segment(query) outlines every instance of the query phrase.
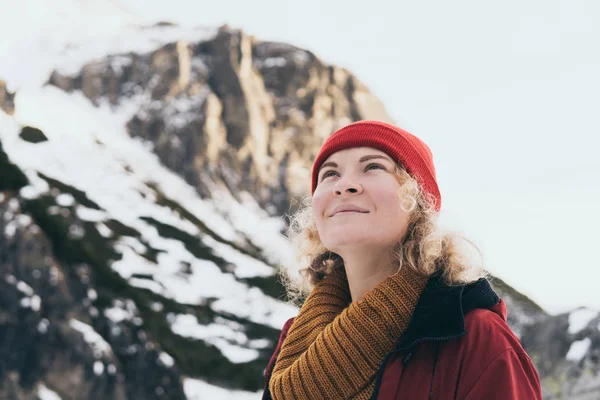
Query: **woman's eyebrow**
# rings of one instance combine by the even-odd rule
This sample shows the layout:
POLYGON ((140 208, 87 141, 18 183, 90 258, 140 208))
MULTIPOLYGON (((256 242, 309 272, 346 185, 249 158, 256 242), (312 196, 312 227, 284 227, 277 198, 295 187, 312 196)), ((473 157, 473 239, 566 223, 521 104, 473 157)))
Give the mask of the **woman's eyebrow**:
POLYGON ((328 167, 332 167, 336 168, 339 166, 336 163, 332 161, 328 161, 328 162, 323 163, 319 169, 319 173, 323 168, 328 167))
MULTIPOLYGON (((389 157, 382 155, 367 155, 360 158, 358 162, 363 162, 368 161, 374 159, 382 159, 386 160, 391 163, 393 163, 393 162, 389 157)), ((326 167, 330 167, 337 168, 338 164, 332 161, 329 161, 322 164, 319 169, 319 172, 326 167)))
POLYGON ((361 157, 359 160, 359 162, 364 162, 373 159, 384 159, 392 163, 394 162, 388 157, 383 155, 368 155, 361 157))

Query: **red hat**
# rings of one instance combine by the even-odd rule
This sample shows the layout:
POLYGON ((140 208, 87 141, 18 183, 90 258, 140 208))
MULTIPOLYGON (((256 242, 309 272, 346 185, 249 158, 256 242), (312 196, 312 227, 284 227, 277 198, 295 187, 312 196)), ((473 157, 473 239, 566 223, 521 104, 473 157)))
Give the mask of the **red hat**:
POLYGON ((359 121, 346 126, 333 133, 325 142, 313 165, 312 174, 312 194, 318 185, 318 174, 320 167, 327 158, 334 153, 341 150, 354 147, 372 147, 384 152, 405 168, 409 174, 417 180, 424 191, 432 196, 434 201, 434 207, 438 212, 441 207, 441 195, 438 188, 432 154, 428 146, 415 136, 402 129, 387 123, 376 121, 359 121))

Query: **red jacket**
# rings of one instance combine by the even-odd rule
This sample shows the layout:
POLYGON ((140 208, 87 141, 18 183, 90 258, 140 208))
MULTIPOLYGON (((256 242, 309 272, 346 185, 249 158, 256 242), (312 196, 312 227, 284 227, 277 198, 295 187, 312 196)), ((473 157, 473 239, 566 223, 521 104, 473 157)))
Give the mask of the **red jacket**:
MULTIPOLYGON (((539 378, 535 367, 506 321, 506 305, 491 288, 487 280, 482 279, 470 285, 450 287, 445 285, 438 277, 431 277, 419 300, 409 327, 395 348, 381 364, 372 400, 422 400, 433 399, 480 400, 541 400, 542 396, 539 378)), ((282 343, 294 319, 290 319, 284 326, 276 349, 266 370, 263 400, 271 399, 268 387, 268 382, 282 343)))

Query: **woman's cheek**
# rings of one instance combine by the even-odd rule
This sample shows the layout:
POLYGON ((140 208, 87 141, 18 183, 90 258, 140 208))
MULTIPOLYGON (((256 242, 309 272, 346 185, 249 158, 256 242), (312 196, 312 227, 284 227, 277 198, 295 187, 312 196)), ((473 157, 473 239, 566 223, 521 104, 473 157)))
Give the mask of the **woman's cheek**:
POLYGON ((312 206, 313 218, 317 219, 321 219, 326 205, 326 200, 323 192, 321 187, 317 187, 313 196, 311 204, 312 206))

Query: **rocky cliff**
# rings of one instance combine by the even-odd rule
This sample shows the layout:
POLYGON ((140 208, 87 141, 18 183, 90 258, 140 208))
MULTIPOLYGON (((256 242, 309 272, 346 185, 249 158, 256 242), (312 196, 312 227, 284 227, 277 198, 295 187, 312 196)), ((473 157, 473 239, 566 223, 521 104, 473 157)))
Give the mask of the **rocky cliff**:
POLYGON ((373 118, 391 121, 382 104, 348 70, 324 64, 310 52, 286 44, 262 42, 240 32, 222 28, 212 40, 195 43, 180 41, 168 44, 148 54, 115 55, 84 66, 78 76, 66 77, 55 73, 48 82, 66 91, 80 91, 96 105, 106 101, 114 107, 133 101, 139 104, 127 125, 129 133, 151 143, 154 151, 168 168, 180 175, 204 197, 210 197, 208 181, 224 183, 234 195, 242 189, 252 193, 261 206, 276 216, 289 211, 289 200, 306 194, 309 162, 327 136, 335 129, 356 120, 373 118))
MULTIPOLYGON (((263 42, 234 29, 222 28, 209 37, 158 44, 153 50, 113 54, 89 61, 72 73, 56 70, 38 92, 16 93, 18 103, 0 81, 0 364, 0 398, 13 399, 107 399, 259 398, 263 370, 277 340, 279 327, 296 309, 284 303, 283 289, 275 276, 277 266, 291 264, 290 248, 280 234, 284 226, 283 215, 292 211, 300 198, 308 193, 309 166, 324 138, 338 127, 359 119, 390 119, 381 103, 348 70, 326 64, 309 52, 282 43, 263 42)), ((493 284, 509 305, 509 320, 541 372, 546 398, 593 399, 600 397, 600 315, 584 309, 553 317, 498 278, 493 284)), ((153 29, 173 29, 167 24, 153 29)))
POLYGON ((14 93, 9 92, 6 87, 6 82, 0 79, 0 109, 7 114, 12 115, 14 112, 14 93))

